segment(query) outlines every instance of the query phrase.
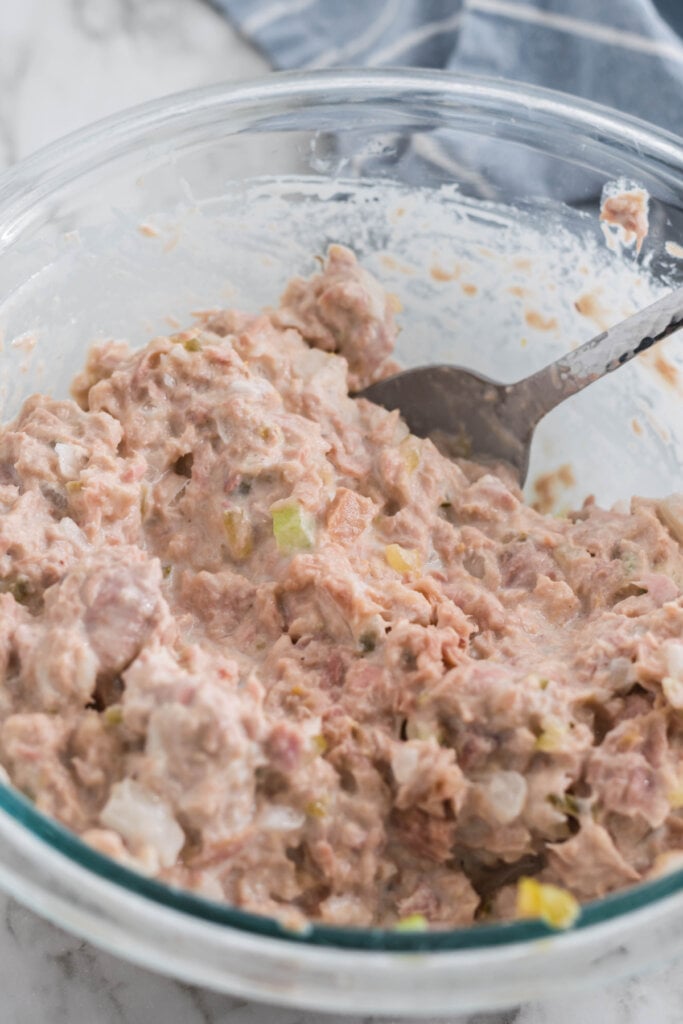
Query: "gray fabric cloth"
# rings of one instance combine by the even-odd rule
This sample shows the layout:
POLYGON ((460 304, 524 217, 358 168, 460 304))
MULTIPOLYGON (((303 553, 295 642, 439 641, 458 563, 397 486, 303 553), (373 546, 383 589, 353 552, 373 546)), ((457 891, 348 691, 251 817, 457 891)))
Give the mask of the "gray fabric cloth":
POLYGON ((420 66, 494 75, 554 88, 616 107, 683 135, 683 45, 672 24, 683 24, 682 0, 642 0, 213 0, 231 19, 244 36, 260 48, 276 69, 345 66, 420 66))

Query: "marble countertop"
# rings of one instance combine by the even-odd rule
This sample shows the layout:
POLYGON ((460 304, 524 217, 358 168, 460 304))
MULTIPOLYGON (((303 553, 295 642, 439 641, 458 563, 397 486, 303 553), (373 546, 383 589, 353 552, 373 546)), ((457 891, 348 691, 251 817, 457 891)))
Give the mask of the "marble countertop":
MULTIPOLYGON (((247 78, 267 71, 267 64, 202 0, 0 0, 0 170, 47 142, 109 112, 170 92, 227 79, 247 78)), ((270 1007, 193 988, 127 964, 50 925, 5 896, 0 896, 0 1019, 3 1024, 244 1024, 368 1024, 373 1019, 314 1013, 270 1007)), ((679 1024, 683 1019, 683 974, 678 963, 640 980, 624 980, 600 992, 579 995, 556 1002, 532 1003, 501 1013, 449 1018, 469 1024, 630 1024, 679 1024)))

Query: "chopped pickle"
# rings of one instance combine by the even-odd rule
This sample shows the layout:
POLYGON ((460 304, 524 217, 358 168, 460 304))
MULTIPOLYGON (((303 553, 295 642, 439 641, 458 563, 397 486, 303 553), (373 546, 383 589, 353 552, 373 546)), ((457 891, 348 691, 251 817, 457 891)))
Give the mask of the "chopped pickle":
POLYGON ((172 572, 172 567, 169 563, 162 566, 162 576, 166 579, 170 577, 172 572))
POLYGON ((305 813, 310 817, 321 819, 325 817, 327 812, 325 801, 321 799, 317 799, 308 802, 305 807, 305 813))
POLYGON ((123 721, 123 710, 121 704, 113 704, 104 710, 103 715, 105 724, 109 726, 115 726, 121 724, 123 721))
POLYGON ((387 562, 392 569, 403 574, 421 571, 421 557, 418 549, 407 549, 396 543, 393 543, 386 546, 385 551, 385 557, 387 562))
POLYGON ((282 430, 276 425, 263 425, 258 430, 258 434, 266 443, 271 444, 280 443, 283 439, 282 430))
POLYGON ((398 921, 394 927, 394 930, 399 932, 422 931, 427 930, 428 922, 424 915, 417 913, 413 913, 398 921))
POLYGON ((322 734, 317 734, 312 737, 311 742, 312 748, 316 753, 321 755, 325 753, 328 746, 327 741, 322 734))
POLYGON ((242 508, 232 508, 223 511, 223 522, 230 554, 233 559, 240 561, 249 557, 253 550, 253 529, 247 514, 242 508))
POLYGON ((288 553, 312 547, 315 535, 315 523, 311 514, 294 500, 271 510, 273 532, 278 549, 282 553, 288 553))
POLYGON ((565 929, 571 927, 576 921, 580 913, 580 906, 577 900, 569 891, 549 883, 541 883, 530 877, 523 877, 518 880, 517 893, 517 916, 521 918, 539 918, 550 927, 556 929, 565 929))
POLYGON ((197 329, 191 329, 187 331, 183 331, 170 335, 170 340, 175 344, 180 344, 189 352, 195 352, 200 350, 201 346, 197 336, 197 329))
POLYGON ((544 722, 543 729, 536 739, 534 747, 537 751, 550 753, 562 749, 566 743, 567 737, 567 728, 561 722, 551 719, 544 722))
POLYGON ((420 453, 417 440, 412 435, 401 442, 399 447, 404 465, 408 473, 411 474, 417 469, 420 461, 420 453))

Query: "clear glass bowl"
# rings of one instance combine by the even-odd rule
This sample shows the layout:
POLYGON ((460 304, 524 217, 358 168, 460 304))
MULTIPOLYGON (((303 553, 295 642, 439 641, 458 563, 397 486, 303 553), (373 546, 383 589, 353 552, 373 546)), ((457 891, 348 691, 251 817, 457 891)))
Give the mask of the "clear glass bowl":
MULTIPOLYGON (((70 136, 23 162, 0 179, 0 395, 3 421, 36 389, 64 396, 90 341, 116 335, 140 342, 190 319, 192 310, 231 303, 254 308, 273 301, 289 275, 313 268, 313 256, 333 240, 350 244, 404 303, 399 355, 406 365, 445 358, 509 380, 524 375, 654 294, 683 280, 677 245, 683 237, 683 149, 677 139, 637 121, 561 95, 498 81, 431 73, 338 71, 272 76, 263 82, 197 91, 143 106, 70 136), (623 177, 650 192, 650 232, 642 253, 609 250, 597 221, 604 184, 623 177), (579 296, 594 295, 588 314, 575 308, 579 296)), ((576 929, 559 935, 532 921, 426 933, 404 933, 313 926, 307 933, 290 934, 276 922, 205 900, 137 875, 97 854, 10 789, 0 784, 0 885, 39 913, 122 956, 192 982, 271 1001, 340 1011, 429 1014, 499 1007, 593 983, 671 955, 683 942, 683 871, 586 905, 576 929)), ((683 434, 675 371, 682 361, 672 342, 665 353, 674 377, 651 362, 637 361, 547 418, 534 451, 530 478, 563 462, 574 463, 576 479, 557 500, 573 503, 593 491, 602 502, 680 487, 683 434)))

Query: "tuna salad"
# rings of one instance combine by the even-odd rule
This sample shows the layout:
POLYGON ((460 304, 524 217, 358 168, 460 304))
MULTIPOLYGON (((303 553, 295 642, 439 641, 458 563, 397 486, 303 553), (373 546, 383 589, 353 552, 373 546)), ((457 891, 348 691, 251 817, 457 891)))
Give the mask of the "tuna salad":
POLYGON ((278 308, 258 315, 229 311, 203 313, 190 330, 153 340, 137 352, 118 340, 97 345, 73 384, 73 401, 34 395, 0 434, 0 761, 11 784, 98 851, 164 882, 288 922, 395 927, 445 927, 532 914, 566 924, 579 904, 683 864, 683 496, 632 502, 608 511, 589 501, 568 516, 548 516, 526 505, 510 472, 443 456, 431 441, 411 435, 399 415, 351 395, 392 370, 395 303, 345 248, 333 245, 319 274, 290 282, 278 308))

